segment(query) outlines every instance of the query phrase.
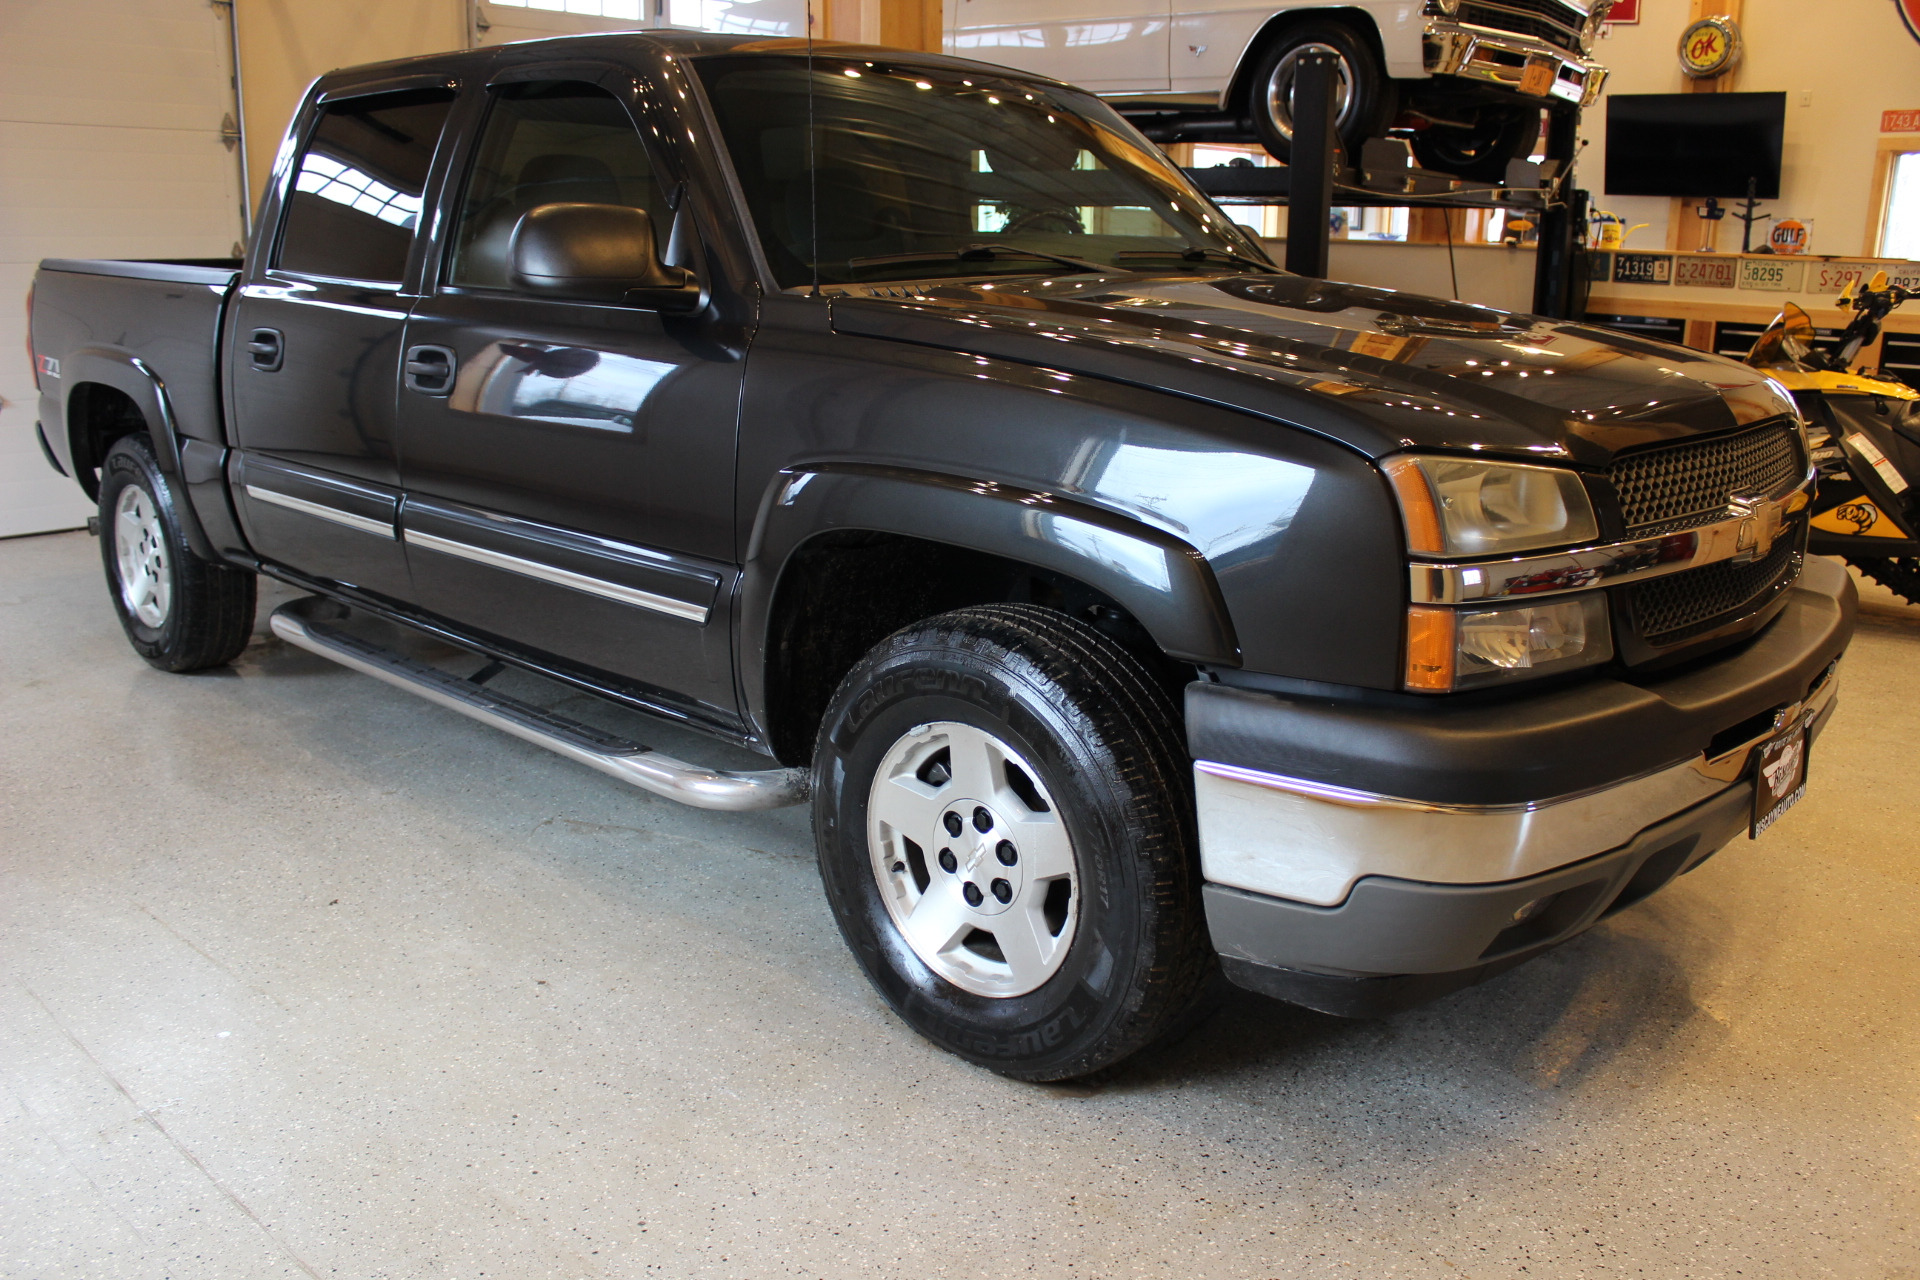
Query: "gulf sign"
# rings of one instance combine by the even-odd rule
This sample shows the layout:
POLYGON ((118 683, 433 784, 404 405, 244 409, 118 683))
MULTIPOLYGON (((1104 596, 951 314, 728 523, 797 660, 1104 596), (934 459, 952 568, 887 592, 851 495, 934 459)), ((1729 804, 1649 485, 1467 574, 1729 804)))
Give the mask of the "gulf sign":
POLYGON ((1893 0, 1909 32, 1916 40, 1920 40, 1920 0, 1893 0))

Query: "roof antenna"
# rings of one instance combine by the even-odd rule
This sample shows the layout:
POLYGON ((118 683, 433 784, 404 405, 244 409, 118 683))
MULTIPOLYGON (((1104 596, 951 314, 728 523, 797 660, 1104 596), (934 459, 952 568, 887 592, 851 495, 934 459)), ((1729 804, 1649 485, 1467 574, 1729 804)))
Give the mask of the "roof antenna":
POLYGON ((815 95, 814 30, 815 17, 813 0, 807 0, 806 11, 807 71, 807 107, 805 151, 809 185, 809 222, 811 250, 812 286, 810 297, 821 297, 820 280, 818 221, 819 217, 817 167, 815 148, 816 125, 814 101, 815 95))

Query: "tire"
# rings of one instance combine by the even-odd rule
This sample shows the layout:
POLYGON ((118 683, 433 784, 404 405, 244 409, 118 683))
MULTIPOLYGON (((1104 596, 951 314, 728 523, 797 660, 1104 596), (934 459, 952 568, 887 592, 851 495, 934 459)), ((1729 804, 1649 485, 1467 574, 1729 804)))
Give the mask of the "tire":
POLYGON ((180 495, 160 468, 148 437, 139 433, 116 440, 102 464, 99 497, 100 542, 110 596, 132 647, 150 665, 168 672, 188 672, 227 664, 246 647, 253 628, 257 584, 253 572, 201 559, 188 546, 179 515, 180 495))
POLYGON ((1905 557, 1896 558, 1855 556, 1849 555, 1846 559, 1863 574, 1884 586, 1911 605, 1920 605, 1920 559, 1905 557))
POLYGON ((1382 132, 1396 94, 1369 42, 1351 27, 1333 20, 1313 20, 1286 27, 1271 43, 1258 60, 1249 81, 1243 106, 1263 146, 1278 162, 1290 163, 1292 140, 1291 90, 1297 58, 1310 47, 1328 48, 1339 55, 1342 92, 1337 98, 1336 129, 1349 165, 1358 165, 1364 143, 1382 132))
POLYGON ((823 721, 816 749, 814 816, 820 868, 827 896, 846 941, 881 996, 915 1030, 942 1048, 1012 1078, 1049 1082, 1096 1074, 1178 1030, 1217 966, 1205 929, 1189 776, 1177 709, 1136 660, 1103 634, 1058 612, 1025 604, 957 610, 898 632, 873 649, 842 682, 823 721))
POLYGON ((1447 173, 1472 181, 1496 184, 1505 182, 1509 161, 1522 156, 1539 134, 1539 107, 1497 107, 1483 108, 1474 129, 1433 126, 1416 134, 1412 143, 1413 155, 1422 168, 1447 173))

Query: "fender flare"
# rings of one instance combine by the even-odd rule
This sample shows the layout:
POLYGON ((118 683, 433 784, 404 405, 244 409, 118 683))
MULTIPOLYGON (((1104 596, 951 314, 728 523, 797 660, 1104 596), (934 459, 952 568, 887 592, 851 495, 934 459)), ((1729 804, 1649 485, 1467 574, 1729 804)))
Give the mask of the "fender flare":
POLYGON ((841 530, 896 534, 980 552, 1062 575, 1105 593, 1130 612, 1169 657, 1199 663, 1238 666, 1240 650, 1223 595, 1208 563, 1196 549, 1164 530, 1076 499, 996 482, 906 468, 858 463, 817 463, 782 470, 762 498, 750 538, 740 586, 738 611, 747 707, 762 706, 766 695, 765 652, 776 592, 794 553, 815 535, 841 530))
POLYGON ((73 421, 71 401, 74 391, 87 384, 106 385, 128 396, 143 419, 161 470, 179 489, 174 506, 191 549, 202 558, 217 561, 223 559, 214 550, 191 502, 181 462, 181 440, 165 382, 153 368, 138 357, 113 347, 84 347, 62 358, 61 416, 75 473, 84 488, 91 488, 88 478, 101 459, 93 458, 78 425, 73 421))

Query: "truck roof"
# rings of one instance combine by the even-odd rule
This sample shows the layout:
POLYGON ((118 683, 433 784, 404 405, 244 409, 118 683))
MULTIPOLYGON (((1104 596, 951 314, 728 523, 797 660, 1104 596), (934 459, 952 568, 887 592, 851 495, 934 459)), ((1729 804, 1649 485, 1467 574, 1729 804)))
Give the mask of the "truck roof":
POLYGON ((450 73, 471 63, 543 62, 559 58, 584 57, 629 61, 641 66, 663 59, 745 54, 790 57, 810 52, 829 57, 883 56, 886 60, 977 71, 999 77, 1049 84, 1061 83, 1043 75, 943 54, 845 42, 809 40, 803 37, 768 37, 671 30, 636 30, 564 36, 432 54, 337 69, 320 77, 316 85, 323 94, 366 84, 421 74, 450 73))

